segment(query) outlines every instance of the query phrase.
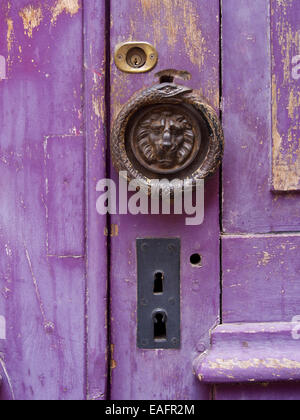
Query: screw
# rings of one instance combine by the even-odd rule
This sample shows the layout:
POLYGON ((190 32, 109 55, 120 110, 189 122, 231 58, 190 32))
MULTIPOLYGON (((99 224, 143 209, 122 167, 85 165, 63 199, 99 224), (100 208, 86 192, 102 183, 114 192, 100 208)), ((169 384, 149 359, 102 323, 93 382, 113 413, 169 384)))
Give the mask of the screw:
POLYGON ((172 253, 175 252, 176 248, 173 244, 169 244, 168 246, 168 250, 172 253))
POLYGON ((141 342, 142 346, 144 346, 148 345, 148 339, 142 339, 141 342))
POLYGON ((204 353, 206 349, 206 347, 204 343, 200 342, 201 343, 198 343, 197 347, 197 351, 200 353, 204 353))
POLYGON ((123 55, 119 55, 118 58, 119 60, 123 60, 123 55))
POLYGON ((169 298, 169 303, 172 305, 176 304, 175 303, 175 299, 176 298, 173 297, 169 298))
POLYGON ((148 250, 148 244, 147 243, 143 243, 141 247, 142 251, 145 252, 148 250))
POLYGON ((176 346, 178 344, 178 340, 175 336, 174 339, 173 337, 171 341, 174 346, 176 346))

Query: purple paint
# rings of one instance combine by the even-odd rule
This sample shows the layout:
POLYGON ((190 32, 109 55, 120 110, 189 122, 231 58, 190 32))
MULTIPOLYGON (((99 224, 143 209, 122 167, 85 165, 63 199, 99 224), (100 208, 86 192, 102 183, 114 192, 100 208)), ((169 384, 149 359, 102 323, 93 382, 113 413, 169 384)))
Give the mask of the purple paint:
POLYGON ((217 384, 218 383, 253 383, 258 382, 262 383, 271 382, 296 381, 300 381, 300 368, 299 341, 295 340, 294 335, 296 324, 290 323, 270 323, 250 324, 244 323, 242 324, 232 324, 222 325, 218 327, 212 332, 211 339, 211 349, 195 360, 194 364, 195 372, 201 382, 217 384))
MULTIPOLYGON (((224 231, 230 233, 264 233, 280 231, 299 231, 300 219, 299 195, 291 194, 275 194, 272 190, 272 82, 270 27, 270 7, 269 2, 254 0, 250 6, 248 0, 241 0, 237 8, 235 0, 229 0, 223 7, 223 116, 226 145, 223 168, 224 202, 223 217, 224 231)), ((288 2, 298 11, 299 4, 297 1, 288 2)), ((300 14, 295 12, 295 18, 300 14)))
POLYGON ((255 235, 251 237, 234 236, 224 237, 223 242, 223 319, 224 323, 246 322, 290 322, 294 316, 299 315, 300 301, 299 289, 300 285, 299 279, 300 265, 299 259, 300 241, 300 235, 279 234, 281 235, 255 235))
POLYGON ((105 106, 106 59, 105 52, 105 24, 106 14, 104 1, 90 0, 84 2, 84 35, 85 83, 85 100, 86 158, 85 162, 86 180, 86 268, 86 288, 85 292, 86 306, 86 384, 87 400, 104 400, 107 396, 106 391, 108 369, 107 328, 107 219, 98 215, 96 211, 96 202, 97 198, 96 187, 98 180, 107 177, 106 157, 107 137, 105 106))
POLYGON ((84 168, 83 137, 78 135, 82 130, 81 103, 83 78, 82 73, 82 29, 81 9, 71 15, 64 10, 56 15, 56 20, 52 22, 57 1, 47 1, 47 6, 37 1, 31 1, 32 10, 26 0, 11 3, 10 9, 6 3, 2 5, 0 15, 3 30, 0 35, 0 50, 7 58, 7 80, 0 82, 0 137, 1 205, 0 228, 0 282, 1 286, 0 303, 0 315, 6 317, 7 339, 0 341, 0 350, 7 377, 1 372, 3 379, 1 399, 13 399, 10 384, 16 399, 30 400, 85 399, 84 375, 85 363, 84 343, 85 339, 85 272, 83 240, 84 218, 82 199, 84 195, 83 174, 84 168), (64 174, 68 179, 68 189, 64 181, 64 174), (28 24, 24 16, 32 17, 28 24), (50 139, 45 149, 45 139, 50 139))
POLYGON ((272 76, 272 125, 273 147, 273 187, 275 191, 281 191, 288 192, 300 190, 300 155, 299 148, 300 126, 300 114, 299 110, 300 104, 299 80, 297 69, 299 50, 299 41, 300 23, 299 19, 300 11, 300 3, 297 1, 279 2, 271 0, 271 12, 272 76))
MULTIPOLYGON (((205 213, 205 223, 199 227, 187 227, 183 216, 112 216, 112 223, 118 226, 118 237, 111 237, 111 301, 113 360, 111 395, 113 399, 209 399, 209 388, 200 384, 192 373, 192 360, 197 354, 197 346, 201 338, 207 338, 208 330, 218 322, 219 306, 219 269, 218 174, 206 182, 205 213), (175 237, 181 236, 182 246, 181 264, 182 306, 182 346, 180 350, 156 351, 145 351, 136 349, 136 311, 137 307, 136 238, 149 237, 175 237), (203 268, 193 268, 190 263, 190 256, 197 252, 203 256, 203 268)), ((219 2, 214 0, 209 2, 209 7, 203 8, 198 1, 181 1, 151 2, 143 0, 130 0, 123 2, 111 0, 112 25, 111 36, 112 53, 119 42, 131 40, 147 41, 155 45, 159 53, 159 63, 155 71, 171 68, 189 71, 193 77, 188 84, 202 92, 209 102, 218 107, 219 97, 219 2), (134 10, 134 14, 128 14, 128 10, 134 10)), ((154 72, 143 75, 130 75, 119 72, 113 63, 112 68, 112 118, 137 90, 151 86, 155 83, 154 72)), ((112 169, 116 181, 117 176, 112 169)))

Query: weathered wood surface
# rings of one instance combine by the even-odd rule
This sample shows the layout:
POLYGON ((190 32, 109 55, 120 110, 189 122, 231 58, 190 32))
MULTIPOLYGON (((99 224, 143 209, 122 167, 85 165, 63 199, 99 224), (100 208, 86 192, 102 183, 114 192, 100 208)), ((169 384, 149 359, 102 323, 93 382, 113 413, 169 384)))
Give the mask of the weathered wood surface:
MULTIPOLYGON (((223 1, 223 116, 226 144, 223 168, 223 227, 226 234, 222 239, 223 283, 223 323, 291 322, 294 316, 298 315, 300 286, 298 257, 300 216, 299 195, 291 190, 297 190, 299 157, 298 88, 299 79, 292 78, 293 66, 293 54, 297 54, 299 2, 292 0, 249 1, 241 0, 238 5, 234 0, 223 1), (277 234, 294 230, 296 234, 277 234), (277 191, 287 191, 283 195, 277 191)), ((249 385, 237 386, 216 386, 215 399, 299 399, 299 386, 283 385, 273 386, 249 385)), ((284 347, 279 358, 284 358, 284 347)))
MULTIPOLYGON (((300 287, 299 276, 300 268, 299 263, 300 235, 296 234, 244 235, 228 235, 223 238, 223 278, 222 282, 223 288, 223 323, 240 323, 241 330, 248 323, 276 323, 278 331, 282 322, 291 323, 299 314, 299 307, 300 303, 299 294, 300 287)), ((268 386, 262 390, 261 386, 255 387, 251 386, 235 387, 221 386, 216 388, 216 399, 255 399, 255 394, 258 399, 299 399, 300 389, 296 383, 293 387, 283 385, 268 386), (289 396, 287 389, 291 392, 289 396)), ((278 344, 278 340, 274 343, 267 340, 264 345, 257 345, 254 352, 258 352, 256 360, 263 360, 264 356, 259 349, 265 352, 266 357, 274 350, 278 360, 288 360, 289 353, 292 361, 297 361, 297 347, 300 341, 293 341, 292 333, 288 345, 278 344), (289 352, 289 346, 293 348, 292 352, 289 352)), ((252 376, 264 382, 272 381, 268 376, 268 370, 263 373, 263 366, 252 376)), ((232 355, 236 354, 236 359, 243 361, 247 350, 240 350, 240 354, 233 349, 237 346, 233 346, 232 355)), ((294 374, 290 374, 291 379, 299 373, 298 366, 294 374)), ((228 357, 224 348, 223 360, 228 357)), ((285 374, 283 369, 280 374, 285 374)), ((232 371, 229 375, 234 376, 232 371)), ((232 381, 229 377, 228 382, 232 381)))
MULTIPOLYGON (((202 347, 201 340, 208 340, 208 331, 218 321, 219 307, 219 232, 218 175, 206 182, 205 224, 199 227, 185 227, 184 216, 112 216, 112 224, 117 226, 117 235, 111 236, 111 272, 112 370, 111 395, 113 399, 209 399, 209 387, 200 384, 193 374, 192 361, 202 347), (137 307, 136 242, 136 237, 175 237, 182 239, 181 272, 182 296, 182 350, 148 351, 138 350, 136 346, 136 311, 137 307), (198 251, 203 257, 203 268, 193 268, 190 264, 190 255, 198 251)), ((128 0, 124 2, 111 0, 111 40, 112 54, 118 42, 134 40, 146 41, 154 44, 159 53, 158 71, 171 68, 190 71, 193 77, 187 84, 199 90, 217 110, 219 102, 219 1, 215 0, 209 1, 209 8, 206 1, 186 0, 128 0)), ((151 86, 155 82, 154 75, 155 71, 145 75, 130 75, 119 72, 112 62, 112 86, 111 99, 112 119, 116 116, 122 106, 137 90, 151 86)))
MULTIPOLYGON (((36 0, 1 1, 0 12, 0 54, 6 58, 6 80, 0 81, 0 164, 1 182, 0 235, 0 315, 6 319, 6 341, 0 337, 1 373, 5 380, 1 392, 1 399, 84 399, 89 391, 92 398, 102 398, 105 391, 105 308, 106 258, 104 244, 104 227, 97 231, 102 222, 88 219, 88 227, 93 230, 88 242, 98 240, 98 247, 93 248, 96 255, 88 247, 89 263, 86 271, 85 190, 85 146, 83 108, 84 83, 83 70, 83 13, 81 0, 58 0, 36 1, 36 0), (86 314, 97 329, 87 332, 86 314), (98 305, 98 313, 92 307, 98 305), (89 357, 87 362, 87 340, 89 357)), ((89 94, 87 98, 88 143, 87 150, 91 151, 87 165, 92 177, 97 178, 103 169, 95 170, 95 161, 101 168, 102 132, 103 122, 98 114, 98 107, 92 107, 92 99, 89 94)), ((87 37, 87 46, 100 55, 93 62, 86 53, 88 89, 96 95, 101 91, 101 80, 95 73, 103 68, 103 35, 101 41, 92 39, 100 34, 93 29, 94 33, 87 37)), ((97 24, 102 36, 104 31, 103 6, 97 9, 94 3, 94 8, 86 10, 87 14, 101 17, 97 24)), ((95 191, 96 179, 90 179, 86 191, 95 191)), ((89 207, 96 201, 90 192, 89 207)))
MULTIPOLYGON (((223 222, 224 230, 229 233, 249 232, 262 233, 281 231, 298 231, 300 223, 299 194, 277 194, 272 191, 272 116, 272 65, 271 54, 270 1, 255 0, 250 3, 246 0, 239 1, 238 8, 235 0, 227 0, 223 5, 223 118, 226 144, 223 169, 224 201, 223 222)), ((297 99, 299 82, 294 80, 291 84, 285 82, 284 90, 281 86, 282 72, 282 53, 287 54, 283 47, 278 48, 276 31, 273 38, 273 55, 276 61, 273 71, 273 78, 276 82, 275 93, 281 92, 276 115, 280 132, 284 136, 291 124, 291 118, 286 119, 286 96, 293 93, 297 99)), ((295 21, 299 15, 299 2, 295 0, 274 0, 272 5, 277 4, 280 10, 293 8, 288 14, 294 14, 295 21)), ((294 142, 289 144, 284 137, 285 145, 299 154, 299 129, 293 130, 294 142)), ((293 105, 289 111, 294 113, 294 124, 297 125, 297 106, 293 105)), ((279 14, 272 16, 272 31, 278 30, 275 21, 279 14)), ((288 24, 285 30, 284 38, 289 36, 288 24)), ((288 156, 283 151, 283 160, 287 163, 288 156)), ((283 10, 279 21, 285 21, 283 10)), ((292 63, 290 62, 287 70, 292 71, 292 63)), ((299 158, 290 169, 299 164, 299 158)), ((291 51, 295 49, 291 42, 291 51)), ((273 111, 276 105, 273 101, 273 111)))
POLYGON ((223 239, 223 323, 248 322, 290 322, 294 316, 298 315, 300 303, 300 281, 299 277, 300 267, 299 255, 300 247, 300 234, 288 235, 282 234, 278 235, 255 235, 251 237, 238 237, 230 236, 223 239))
POLYGON ((272 126, 273 148, 273 186, 275 191, 296 191, 300 190, 300 82, 296 68, 296 64, 300 62, 300 2, 296 0, 281 1, 275 0, 271 0, 271 17, 272 71, 272 126))
POLYGON ((87 370, 87 399, 92 400, 102 400, 106 398, 107 376, 107 291, 107 219, 96 212, 96 206, 97 195, 96 188, 97 182, 107 176, 106 156, 107 144, 106 107, 105 94, 106 72, 106 9, 104 1, 94 0, 85 0, 84 5, 84 57, 85 79, 85 92, 86 162, 85 166, 86 176, 86 305, 86 332, 87 358, 86 362, 87 370))
POLYGON ((217 384, 220 383, 259 383, 282 382, 286 381, 291 382, 296 382, 300 380, 300 364, 299 341, 294 338, 299 337, 300 323, 271 323, 252 323, 228 324, 220 325, 212 331, 211 338, 211 345, 208 351, 195 360, 194 364, 195 372, 201 382, 217 384))

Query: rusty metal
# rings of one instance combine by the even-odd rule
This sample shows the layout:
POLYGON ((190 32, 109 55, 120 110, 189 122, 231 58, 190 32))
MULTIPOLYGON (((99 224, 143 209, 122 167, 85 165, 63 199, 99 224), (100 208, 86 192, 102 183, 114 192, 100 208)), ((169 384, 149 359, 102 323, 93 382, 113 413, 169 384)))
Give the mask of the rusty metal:
POLYGON ((201 128, 198 123, 196 113, 189 109, 181 105, 166 104, 164 105, 154 105, 141 110, 134 115, 128 133, 129 141, 129 145, 137 161, 145 168, 152 172, 163 175, 166 174, 174 174, 188 167, 194 160, 199 152, 201 144, 201 128))
POLYGON ((222 160, 224 143, 222 128, 216 113, 210 105, 201 97, 193 93, 192 89, 174 83, 174 76, 187 78, 186 72, 177 72, 173 70, 158 73, 161 83, 157 84, 136 95, 125 105, 116 119, 113 126, 111 147, 113 164, 117 171, 127 171, 128 180, 138 179, 148 188, 152 179, 160 178, 189 180, 192 185, 196 180, 205 178, 213 174, 219 166, 222 160))
POLYGON ((148 43, 142 42, 128 42, 117 45, 115 52, 115 61, 116 65, 122 72, 131 73, 144 73, 149 71, 153 69, 156 65, 158 61, 158 54, 154 46, 148 43))

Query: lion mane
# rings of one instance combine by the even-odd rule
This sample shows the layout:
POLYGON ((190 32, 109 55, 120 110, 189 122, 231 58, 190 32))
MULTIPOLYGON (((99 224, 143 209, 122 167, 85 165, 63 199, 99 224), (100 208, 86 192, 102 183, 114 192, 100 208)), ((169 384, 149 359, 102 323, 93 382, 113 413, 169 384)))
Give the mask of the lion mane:
MULTIPOLYGON (((149 136, 151 132, 153 123, 158 120, 162 117, 162 113, 157 113, 150 116, 140 124, 137 130, 137 144, 141 153, 145 159, 149 163, 154 163, 158 161, 158 157, 153 146, 150 141, 149 136)), ((178 150, 176 152, 176 163, 179 164, 183 163, 189 156, 193 149, 195 136, 192 127, 191 123, 189 123, 184 115, 174 115, 166 113, 164 114, 168 117, 171 116, 176 123, 179 130, 182 129, 184 133, 183 135, 184 141, 178 146, 178 150)))

